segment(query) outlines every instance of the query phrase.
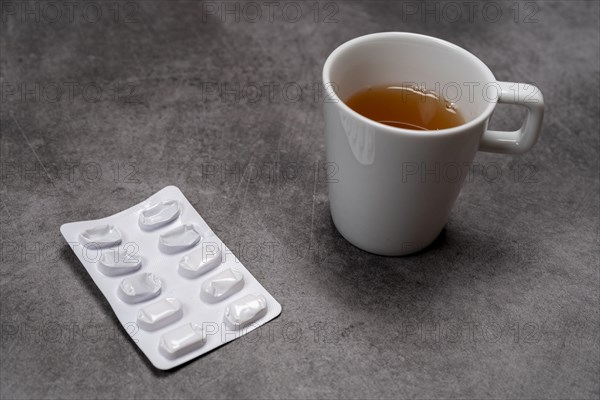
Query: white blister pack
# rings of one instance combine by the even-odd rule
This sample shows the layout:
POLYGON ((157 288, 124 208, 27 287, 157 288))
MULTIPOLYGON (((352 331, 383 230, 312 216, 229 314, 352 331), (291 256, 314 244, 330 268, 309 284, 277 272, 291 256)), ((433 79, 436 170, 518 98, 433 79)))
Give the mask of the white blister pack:
POLYGON ((107 300, 121 323, 137 345, 157 369, 169 369, 195 358, 241 336, 280 315, 281 306, 261 285, 214 233, 177 187, 168 186, 146 200, 126 210, 102 219, 69 223, 60 226, 62 234, 107 300))

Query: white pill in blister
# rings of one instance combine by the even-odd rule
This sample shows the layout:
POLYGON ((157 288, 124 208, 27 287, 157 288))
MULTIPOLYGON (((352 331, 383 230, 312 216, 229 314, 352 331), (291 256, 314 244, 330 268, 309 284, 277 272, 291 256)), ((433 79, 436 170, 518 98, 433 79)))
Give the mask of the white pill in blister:
POLYGON ((132 344, 137 346, 157 369, 170 369, 196 358, 246 334, 252 329, 273 319, 281 312, 281 306, 260 284, 211 229, 177 187, 167 187, 148 198, 115 214, 101 219, 75 222, 61 225, 61 232, 114 311, 120 325, 137 324, 137 333, 132 344), (236 301, 250 294, 263 295, 267 304, 266 312, 259 310, 261 302, 236 301))
POLYGON ((217 243, 202 243, 202 247, 189 254, 182 257, 179 264, 179 270, 182 275, 190 278, 194 278, 206 273, 220 265, 222 261, 222 255, 220 247, 217 243))
POLYGON ((119 230, 112 225, 108 224, 104 224, 86 230, 79 235, 80 242, 84 245, 93 246, 100 248, 115 246, 122 242, 122 236, 119 230))
POLYGON ((168 358, 176 358, 184 355, 203 346, 206 341, 206 333, 199 324, 193 323, 189 323, 174 329, 162 335, 160 339, 159 348, 162 354, 168 358))
POLYGON ((228 305, 225 310, 224 317, 227 324, 232 328, 242 328, 259 319, 266 314, 267 308, 267 302, 265 297, 261 295, 250 294, 236 300, 228 305))
POLYGON ((111 276, 124 274, 134 272, 140 269, 142 262, 141 257, 132 253, 126 249, 116 249, 104 251, 98 262, 98 267, 101 272, 106 275, 111 276))
POLYGON ((118 293, 120 298, 127 303, 136 303, 145 301, 155 297, 160 293, 162 285, 161 279, 156 275, 152 273, 143 273, 129 277, 124 278, 119 285, 118 293))
POLYGON ((177 298, 166 298, 148 305, 139 310, 137 316, 137 324, 143 329, 149 331, 153 331, 164 327, 180 319, 183 315, 182 304, 177 298))
POLYGON ((184 250, 197 244, 201 239, 200 229, 196 226, 192 224, 183 225, 173 229, 159 236, 159 247, 165 252, 175 252, 184 250))
POLYGON ((141 212, 139 216, 139 223, 141 227, 147 230, 157 228, 175 220, 180 213, 180 208, 178 202, 174 199, 169 201, 164 201, 153 205, 141 212))
POLYGON ((212 303, 220 301, 241 290, 244 285, 244 278, 243 273, 235 269, 231 268, 213 276, 203 283, 201 287, 201 296, 203 300, 212 303))

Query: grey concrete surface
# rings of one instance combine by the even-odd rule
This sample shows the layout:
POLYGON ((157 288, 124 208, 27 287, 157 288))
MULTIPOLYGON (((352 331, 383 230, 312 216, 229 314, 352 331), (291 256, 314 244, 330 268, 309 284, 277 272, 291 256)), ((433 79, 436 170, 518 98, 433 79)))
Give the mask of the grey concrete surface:
MULTIPOLYGON (((7 398, 598 398, 600 374, 599 321, 599 7, 596 1, 480 2, 429 2, 429 14, 420 2, 360 1, 254 3, 173 1, 90 2, 82 3, 8 2, 3 0, 0 44, 1 114, 1 318, 0 395, 7 398), (362 34, 393 30, 431 34, 461 45, 484 60, 500 80, 535 82, 545 94, 547 109, 542 139, 531 152, 520 157, 481 153, 440 237, 427 250, 401 259, 367 254, 346 242, 333 227, 328 206, 321 97, 318 91, 322 63, 335 46, 362 34), (104 217, 130 206, 171 183, 179 187, 218 234, 283 306, 282 316, 258 330, 259 336, 237 340, 172 372, 156 371, 137 349, 58 231, 63 222, 104 217)), ((496 128, 516 128, 524 113, 505 106, 497 111, 491 125, 496 128)))

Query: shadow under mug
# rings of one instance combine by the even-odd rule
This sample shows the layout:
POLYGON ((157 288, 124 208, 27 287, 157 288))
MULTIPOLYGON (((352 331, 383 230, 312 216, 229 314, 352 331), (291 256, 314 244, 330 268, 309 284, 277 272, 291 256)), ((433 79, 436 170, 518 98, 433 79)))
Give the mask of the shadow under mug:
POLYGON ((403 32, 388 32, 362 36, 340 45, 327 59, 323 69, 323 82, 326 93, 324 104, 327 162, 336 170, 328 184, 331 214, 338 231, 351 243, 364 250, 381 255, 404 255, 419 251, 434 241, 444 227, 477 151, 518 154, 528 151, 536 142, 540 134, 544 108, 543 96, 536 86, 520 83, 498 82, 488 67, 471 53, 453 44, 433 37, 403 32), (350 109, 343 101, 361 89, 383 84, 409 84, 435 91, 454 103, 465 119, 465 123, 453 128, 426 132, 402 129, 375 122, 350 109), (488 130, 488 124, 497 102, 527 107, 528 113, 520 129, 512 132, 488 130))

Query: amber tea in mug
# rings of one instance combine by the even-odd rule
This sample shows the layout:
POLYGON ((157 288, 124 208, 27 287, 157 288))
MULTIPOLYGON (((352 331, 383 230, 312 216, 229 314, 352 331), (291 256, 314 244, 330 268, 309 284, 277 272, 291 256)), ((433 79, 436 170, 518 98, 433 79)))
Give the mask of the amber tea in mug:
POLYGON ((425 131, 451 128, 461 125, 466 121, 453 104, 434 92, 425 90, 407 85, 385 85, 373 86, 359 91, 348 98, 345 103, 356 112, 374 121, 399 128, 425 131))
POLYGON ((540 135, 545 103, 539 88, 529 84, 497 81, 491 70, 473 54, 451 43, 432 37, 404 32, 382 32, 355 38, 335 49, 324 63, 322 78, 326 99, 323 103, 325 126, 326 161, 335 167, 335 179, 329 180, 328 193, 332 221, 343 237, 359 248, 378 255, 397 256, 418 252, 433 242, 445 226, 478 151, 512 154, 523 154, 533 146, 540 135), (493 112, 499 104, 517 105, 526 109, 527 113, 520 128, 514 131, 489 130, 489 123, 493 112), (430 130, 407 130, 395 126, 430 130), (435 93, 418 90, 421 86, 435 93), (461 90, 468 87, 468 96, 461 90), (446 96, 445 88, 452 89, 446 96))

